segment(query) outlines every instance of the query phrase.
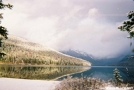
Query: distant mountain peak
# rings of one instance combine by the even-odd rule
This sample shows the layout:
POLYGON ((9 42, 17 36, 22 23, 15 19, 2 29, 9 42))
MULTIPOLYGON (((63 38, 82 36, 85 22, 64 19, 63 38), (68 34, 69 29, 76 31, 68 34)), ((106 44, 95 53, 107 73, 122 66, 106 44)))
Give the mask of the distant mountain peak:
MULTIPOLYGON (((71 51, 82 55, 92 57, 90 58, 94 59, 93 56, 83 51, 70 49, 67 51, 71 51)), ((63 50, 63 52, 64 52, 64 51, 63 50)))
POLYGON ((120 61, 121 61, 124 56, 124 55, 113 58, 107 58, 109 57, 101 58, 96 58, 93 56, 87 53, 82 51, 69 49, 70 50, 63 51, 59 51, 61 52, 68 55, 83 59, 88 61, 92 63, 92 65, 98 65, 96 66, 101 65, 114 65, 114 64, 119 62, 120 61))
POLYGON ((62 51, 59 52, 63 52, 61 53, 65 54, 75 57, 83 59, 93 63, 94 61, 93 57, 85 52, 82 51, 69 49, 70 50, 62 51))

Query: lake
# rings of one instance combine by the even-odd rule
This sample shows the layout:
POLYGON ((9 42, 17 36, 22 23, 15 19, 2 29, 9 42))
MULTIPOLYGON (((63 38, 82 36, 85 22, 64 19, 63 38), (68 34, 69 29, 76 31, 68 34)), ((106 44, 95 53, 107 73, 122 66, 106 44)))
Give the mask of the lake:
POLYGON ((46 67, 42 66, 28 66, 20 65, 22 66, 16 65, 0 65, 0 77, 14 78, 27 79, 43 80, 56 80, 58 78, 68 74, 71 74, 85 71, 89 69, 89 67, 57 67, 59 66, 55 67, 51 67, 47 66, 46 67))
POLYGON ((40 66, 28 66, 12 65, 0 65, 0 77, 15 78, 26 79, 43 80, 61 80, 67 77, 67 75, 71 75, 73 77, 82 77, 80 76, 86 77, 90 77, 99 78, 103 80, 106 80, 113 79, 113 70, 117 67, 120 72, 120 76, 121 74, 122 78, 125 82, 129 82, 134 83, 134 67, 130 67, 108 66, 101 66, 85 67, 71 67, 73 66, 69 67, 53 67, 55 66, 51 67, 47 66, 48 67, 40 66))
MULTIPOLYGON (((92 67, 88 70, 81 73, 77 73, 70 76, 75 77, 82 77, 80 76, 86 77, 90 77, 99 78, 106 81, 114 78, 113 74, 113 70, 116 68, 119 70, 120 74, 121 75, 124 82, 129 82, 134 83, 134 67, 130 67, 116 66, 94 66, 92 67)), ((64 77, 58 79, 60 80, 67 77, 68 76, 64 76, 64 77)))

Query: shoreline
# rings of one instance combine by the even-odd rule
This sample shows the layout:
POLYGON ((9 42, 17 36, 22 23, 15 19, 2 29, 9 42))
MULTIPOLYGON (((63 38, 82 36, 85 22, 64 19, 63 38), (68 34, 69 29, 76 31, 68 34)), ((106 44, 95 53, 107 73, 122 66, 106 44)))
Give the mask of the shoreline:
MULTIPOLYGON (((22 79, 10 78, 6 78, 0 77, 0 90, 55 90, 55 89, 59 84, 60 86, 61 81, 56 81, 50 80, 52 81, 42 80, 34 80, 22 79)), ((110 85, 109 85, 105 87, 104 86, 104 90, 129 90, 132 88, 130 87, 124 87, 120 88, 118 87, 114 87, 110 85)))
POLYGON ((56 80, 63 77, 68 76, 79 73, 81 73, 90 69, 92 69, 90 67, 87 69, 76 73, 72 73, 64 75, 63 75, 52 80, 56 80))

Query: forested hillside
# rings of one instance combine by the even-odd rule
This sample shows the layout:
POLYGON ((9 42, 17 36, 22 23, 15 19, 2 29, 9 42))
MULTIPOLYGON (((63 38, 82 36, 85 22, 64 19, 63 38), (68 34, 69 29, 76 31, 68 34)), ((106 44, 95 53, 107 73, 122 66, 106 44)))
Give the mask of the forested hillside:
POLYGON ((3 56, 0 61, 1 63, 12 64, 25 64, 29 65, 27 64, 36 65, 72 65, 83 66, 87 65, 90 66, 91 64, 91 63, 81 59, 73 57, 66 55, 63 54, 59 52, 54 50, 47 47, 44 47, 38 44, 30 42, 22 38, 14 36, 8 36, 10 37, 6 40, 3 40, 2 47, 1 49, 3 53, 7 54, 3 56))

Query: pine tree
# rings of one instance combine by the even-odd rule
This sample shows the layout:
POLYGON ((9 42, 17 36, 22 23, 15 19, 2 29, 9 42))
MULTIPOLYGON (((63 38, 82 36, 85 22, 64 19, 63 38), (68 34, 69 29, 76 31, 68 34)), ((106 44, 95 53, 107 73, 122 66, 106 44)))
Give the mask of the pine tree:
POLYGON ((121 79, 122 76, 121 76, 119 71, 116 67, 114 70, 114 81, 116 85, 116 86, 120 86, 123 81, 122 77, 121 79))
MULTIPOLYGON (((2 45, 2 40, 3 38, 7 39, 8 38, 7 35, 8 35, 7 30, 5 27, 1 26, 0 27, 0 48, 2 46, 1 43, 2 45)), ((0 0, 0 9, 3 9, 7 7, 7 8, 12 9, 13 6, 9 4, 3 4, 2 0, 0 0)), ((6 54, 4 53, 2 53, 0 50, 0 58, 6 54)), ((1 24, 1 19, 3 19, 2 13, 0 13, 0 22, 1 24)))
MULTIPOLYGON (((128 38, 134 38, 134 10, 132 11, 131 11, 127 14, 128 20, 126 20, 122 23, 124 24, 122 25, 117 28, 120 29, 122 31, 127 31, 129 34, 128 38)), ((132 42, 130 42, 130 48, 132 46, 132 42)), ((131 51, 134 52, 134 49, 131 51)), ((134 0, 133 0, 133 1, 134 1, 134 0)))
POLYGON ((123 25, 118 27, 118 29, 120 29, 122 31, 127 31, 129 34, 128 38, 130 38, 134 37, 134 11, 131 11, 127 14, 128 20, 125 20, 123 23, 123 25))

